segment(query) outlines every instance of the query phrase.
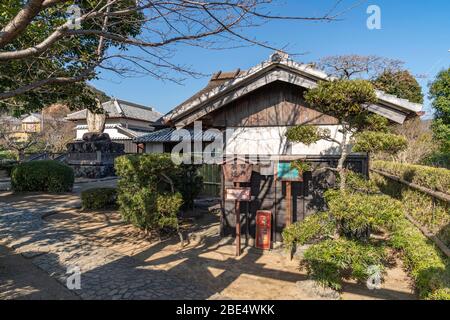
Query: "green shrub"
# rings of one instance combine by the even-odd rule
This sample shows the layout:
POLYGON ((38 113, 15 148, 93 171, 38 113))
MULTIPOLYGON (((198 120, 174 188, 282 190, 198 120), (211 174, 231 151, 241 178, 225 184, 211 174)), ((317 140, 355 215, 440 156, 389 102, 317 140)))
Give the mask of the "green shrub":
POLYGON ((375 182, 367 178, 360 174, 350 170, 347 171, 346 180, 346 184, 349 191, 354 192, 358 192, 370 194, 375 194, 380 193, 380 191, 375 182))
POLYGON ((384 247, 379 247, 368 244, 362 244, 355 241, 341 239, 336 240, 327 240, 311 246, 305 251, 302 263, 311 277, 323 285, 328 286, 336 290, 340 290, 342 286, 342 279, 354 279, 361 282, 366 281, 371 276, 370 271, 370 267, 377 266, 382 273, 384 270, 384 264, 386 259, 386 255, 384 247))
POLYGON ((377 152, 381 151, 390 154, 394 154, 407 148, 408 143, 406 137, 390 133, 374 131, 364 131, 357 134, 355 137, 356 142, 352 149, 353 152, 377 152))
POLYGON ((180 173, 180 168, 172 162, 169 154, 145 154, 143 155, 129 155, 120 157, 116 159, 115 164, 116 173, 119 177, 117 202, 122 216, 125 220, 142 229, 149 231, 156 230, 158 231, 165 228, 178 228, 178 222, 177 215, 183 203, 182 195, 176 190, 180 173))
POLYGON ((442 288, 444 289, 440 289, 436 290, 427 296, 427 299, 430 300, 450 300, 450 288, 442 288))
POLYGON ((405 218, 399 220, 393 227, 390 242, 393 247, 402 251, 406 267, 414 280, 417 289, 421 298, 430 299, 440 299, 449 298, 450 278, 450 265, 448 259, 443 258, 438 248, 423 235, 414 225, 405 218))
POLYGON ((282 233, 284 245, 291 250, 295 245, 302 245, 314 240, 325 238, 333 235, 336 229, 336 223, 330 216, 326 211, 321 213, 317 213, 307 217, 302 221, 297 222, 285 228, 282 233))
POLYGON ((385 195, 371 195, 356 193, 350 193, 333 190, 330 190, 324 193, 330 213, 338 222, 342 234, 350 238, 362 239, 367 240, 371 230, 377 230, 383 228, 387 228, 393 224, 397 219, 403 216, 403 211, 401 203, 390 197, 385 195))
POLYGON ((175 182, 175 186, 177 190, 181 193, 183 200, 183 209, 193 209, 194 201, 201 192, 203 188, 203 177, 199 173, 198 169, 198 165, 189 165, 181 164, 178 168, 174 178, 175 182))
POLYGON ((6 171, 6 174, 9 178, 11 175, 12 171, 14 167, 17 163, 16 161, 10 160, 0 160, 0 171, 6 171))
POLYGON ((372 165, 373 168, 390 174, 409 182, 413 183, 432 190, 435 190, 450 194, 450 170, 443 168, 437 168, 425 166, 408 164, 390 162, 388 161, 374 161, 372 165))
POLYGON ((177 193, 173 194, 162 194, 157 196, 156 203, 156 213, 155 222, 161 229, 169 227, 170 228, 177 228, 178 224, 178 220, 177 216, 183 203, 183 199, 181 193, 177 193))
POLYGON ((14 167, 11 176, 11 183, 13 191, 34 191, 57 192, 68 192, 72 190, 74 179, 74 173, 72 168, 56 161, 50 160, 43 160, 39 161, 33 161, 20 164, 14 167))
POLYGON ((441 200, 435 199, 431 196, 423 192, 411 188, 403 184, 390 179, 375 173, 371 173, 371 180, 380 188, 382 192, 396 198, 401 201, 405 212, 412 216, 416 221, 426 228, 440 239, 448 246, 450 247, 450 224, 449 203, 441 200))
POLYGON ((94 188, 83 191, 81 194, 82 208, 86 210, 92 210, 103 209, 115 206, 116 204, 117 193, 115 188, 94 188))
POLYGON ((290 165, 291 169, 297 170, 300 174, 311 170, 311 165, 305 161, 300 159, 298 160, 292 161, 290 165))
POLYGON ((11 160, 16 161, 17 159, 17 155, 13 151, 3 150, 4 151, 0 151, 0 161, 3 160, 11 160))

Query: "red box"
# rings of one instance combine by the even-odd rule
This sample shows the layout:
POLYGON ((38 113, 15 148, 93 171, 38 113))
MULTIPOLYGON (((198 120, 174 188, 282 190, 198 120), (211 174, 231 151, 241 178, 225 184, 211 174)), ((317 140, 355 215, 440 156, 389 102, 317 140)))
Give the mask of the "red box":
POLYGON ((271 248, 271 218, 272 214, 271 211, 257 211, 256 216, 256 247, 261 249, 268 250, 271 248))

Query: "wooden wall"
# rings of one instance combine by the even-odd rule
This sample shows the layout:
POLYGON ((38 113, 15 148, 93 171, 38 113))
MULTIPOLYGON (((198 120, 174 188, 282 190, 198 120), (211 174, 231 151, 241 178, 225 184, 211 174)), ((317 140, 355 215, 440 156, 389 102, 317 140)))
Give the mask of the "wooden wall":
POLYGON ((216 111, 209 114, 201 119, 206 125, 214 127, 266 126, 286 126, 302 124, 320 124, 324 125, 333 124, 337 124, 337 120, 331 116, 325 115, 308 107, 303 97, 304 91, 293 85, 281 82, 275 82, 257 90, 248 95, 243 97, 216 111))

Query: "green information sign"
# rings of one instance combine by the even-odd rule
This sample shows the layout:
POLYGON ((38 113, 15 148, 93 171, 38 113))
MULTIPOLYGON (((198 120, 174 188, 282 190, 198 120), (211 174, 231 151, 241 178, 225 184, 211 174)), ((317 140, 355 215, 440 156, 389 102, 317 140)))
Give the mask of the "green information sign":
POLYGON ((277 166, 277 179, 283 181, 303 181, 302 176, 300 176, 299 171, 296 169, 292 169, 291 166, 290 162, 279 162, 277 166))

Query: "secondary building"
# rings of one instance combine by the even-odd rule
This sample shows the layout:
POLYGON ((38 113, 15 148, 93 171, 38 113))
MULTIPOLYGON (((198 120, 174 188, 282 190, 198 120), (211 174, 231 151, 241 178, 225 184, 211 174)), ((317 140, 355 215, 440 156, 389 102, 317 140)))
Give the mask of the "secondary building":
MULTIPOLYGON (((117 99, 113 99, 101 105, 107 115, 104 132, 109 134, 112 141, 124 144, 126 153, 135 153, 142 152, 143 148, 140 144, 136 144, 131 141, 151 132, 160 127, 162 114, 158 112, 153 108, 122 100, 117 99)), ((76 123, 76 140, 81 140, 84 133, 88 132, 87 121, 87 108, 70 114, 65 118, 76 123)))

